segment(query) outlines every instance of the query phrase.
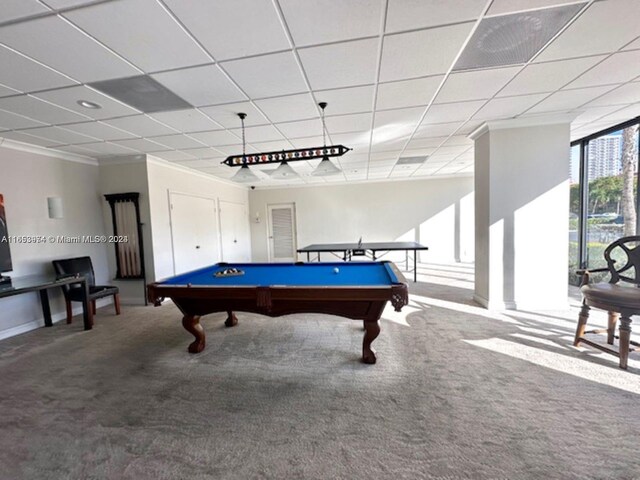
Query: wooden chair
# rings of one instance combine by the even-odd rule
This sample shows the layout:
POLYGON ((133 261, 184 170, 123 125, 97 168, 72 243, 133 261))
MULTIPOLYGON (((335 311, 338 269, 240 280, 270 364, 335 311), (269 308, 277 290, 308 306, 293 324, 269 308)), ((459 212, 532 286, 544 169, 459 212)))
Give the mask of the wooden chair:
POLYGON ((608 267, 586 270, 578 270, 577 274, 582 274, 581 290, 583 297, 583 303, 579 318, 574 341, 574 346, 584 343, 605 352, 619 357, 619 366, 623 369, 627 368, 629 352, 640 350, 639 348, 630 348, 630 344, 639 347, 640 345, 630 341, 631 327, 631 317, 640 313, 640 236, 627 236, 612 243, 605 249, 604 256, 608 267), (604 330, 597 330, 585 331, 591 306, 608 311, 608 328, 604 330), (614 328, 620 318, 619 335, 619 346, 618 351, 585 338, 585 334, 607 332, 607 344, 613 345, 616 338, 614 328), (608 272, 611 277, 608 283, 600 283, 590 284, 590 275, 599 272, 608 272), (626 282, 634 286, 623 286, 619 282, 626 282), (634 276, 629 276, 631 268, 634 276))
MULTIPOLYGON (((120 306, 119 291, 118 287, 110 285, 95 285, 95 276, 90 256, 80 257, 52 261, 54 268, 57 275, 72 275, 79 274, 85 277, 87 281, 89 292, 89 300, 91 303, 92 314, 96 315, 96 300, 113 295, 116 314, 120 315, 120 306)), ((62 286, 63 291, 66 303, 67 321, 68 324, 72 323, 72 311, 71 302, 75 301, 82 302, 82 293, 78 285, 72 284, 62 286)))

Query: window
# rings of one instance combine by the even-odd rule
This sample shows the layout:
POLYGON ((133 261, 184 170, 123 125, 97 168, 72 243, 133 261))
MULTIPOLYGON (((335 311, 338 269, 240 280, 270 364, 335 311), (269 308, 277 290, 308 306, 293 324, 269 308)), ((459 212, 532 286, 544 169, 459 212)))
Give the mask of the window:
POLYGON ((579 280, 575 274, 576 267, 589 268, 605 267, 603 252, 607 245, 620 237, 634 235, 638 232, 638 150, 639 141, 638 134, 639 119, 635 119, 572 143, 570 170, 571 185, 569 249, 570 254, 569 269, 570 283, 576 284, 579 280))

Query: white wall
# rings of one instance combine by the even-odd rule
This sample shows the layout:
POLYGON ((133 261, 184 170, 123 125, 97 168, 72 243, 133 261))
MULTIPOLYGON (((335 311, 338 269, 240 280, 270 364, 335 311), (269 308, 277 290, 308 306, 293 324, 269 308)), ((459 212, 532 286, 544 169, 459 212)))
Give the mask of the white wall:
MULTIPOLYGON (((86 164, 69 161, 42 154, 0 147, 0 191, 5 198, 8 229, 11 236, 51 236, 103 235, 105 231, 102 213, 102 199, 99 192, 99 169, 97 164, 86 164), (47 200, 48 196, 59 196, 63 199, 64 219, 48 219, 47 200)), ((97 283, 108 280, 107 247, 103 244, 92 244, 52 243, 48 242, 39 244, 11 244, 14 271, 9 274, 14 277, 54 271, 50 261, 61 258, 88 255, 92 257, 97 283)), ((0 339, 43 325, 42 315, 38 293, 29 293, 0 299, 0 339)), ((50 294, 52 313, 55 321, 64 318, 64 304, 61 292, 51 290, 50 294)))
MULTIPOLYGON (((111 160, 105 160, 100 166, 100 189, 103 200, 105 194, 136 192, 140 193, 139 203, 144 251, 146 276, 148 281, 154 277, 151 225, 149 201, 146 157, 142 155, 111 160)), ((107 249, 111 284, 117 285, 120 289, 121 300, 123 304, 144 304, 145 290, 142 280, 115 280, 117 269, 114 245, 109 245, 107 249)), ((102 201, 102 211, 107 234, 113 234, 112 215, 108 202, 102 201)))
MULTIPOLYGON (((434 262, 473 261, 473 177, 456 177, 458 178, 433 179, 326 186, 312 186, 300 188, 262 189, 258 188, 249 192, 253 261, 268 261, 267 224, 267 205, 282 203, 295 203, 297 227, 297 248, 315 243, 355 242, 362 236, 363 241, 416 241, 429 247, 429 251, 421 253, 420 260, 434 262), (260 217, 260 223, 254 223, 257 212, 260 217)), ((404 253, 384 258, 405 258, 404 253)))
POLYGON ((154 158, 147 155, 147 163, 150 209, 150 219, 153 226, 152 231, 152 242, 154 269, 154 279, 160 279, 165 278, 174 274, 169 203, 169 192, 176 192, 248 205, 248 187, 232 184, 228 182, 218 180, 210 176, 185 169, 154 158))

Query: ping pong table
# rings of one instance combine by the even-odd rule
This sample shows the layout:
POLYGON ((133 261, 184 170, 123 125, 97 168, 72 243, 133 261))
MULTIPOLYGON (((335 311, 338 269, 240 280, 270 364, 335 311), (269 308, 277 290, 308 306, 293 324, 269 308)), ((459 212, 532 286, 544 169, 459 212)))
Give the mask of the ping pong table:
POLYGON ((311 261, 310 253, 317 254, 316 260, 321 261, 321 253, 329 253, 345 261, 351 261, 354 257, 363 256, 375 261, 392 251, 405 251, 406 272, 410 272, 409 267, 409 252, 413 252, 413 264, 414 282, 417 282, 417 252, 423 250, 428 250, 428 247, 415 242, 386 242, 368 243, 356 242, 354 243, 314 244, 298 249, 297 253, 306 253, 307 261, 311 261))

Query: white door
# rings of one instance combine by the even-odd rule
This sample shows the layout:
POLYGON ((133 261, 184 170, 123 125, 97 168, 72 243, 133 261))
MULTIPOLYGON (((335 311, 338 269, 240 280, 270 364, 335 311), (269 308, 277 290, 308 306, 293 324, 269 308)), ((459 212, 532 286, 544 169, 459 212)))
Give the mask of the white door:
POLYGON ((295 204, 280 204, 278 205, 268 205, 268 219, 269 261, 278 262, 295 262, 296 254, 295 204))
POLYGON ((170 192, 170 213, 172 237, 174 266, 174 274, 179 274, 217 263, 220 259, 216 203, 215 199, 194 196, 170 192))
POLYGON ((232 263, 232 262, 241 263, 250 261, 250 239, 248 209, 246 205, 238 203, 224 201, 220 201, 220 222, 222 261, 232 263))

